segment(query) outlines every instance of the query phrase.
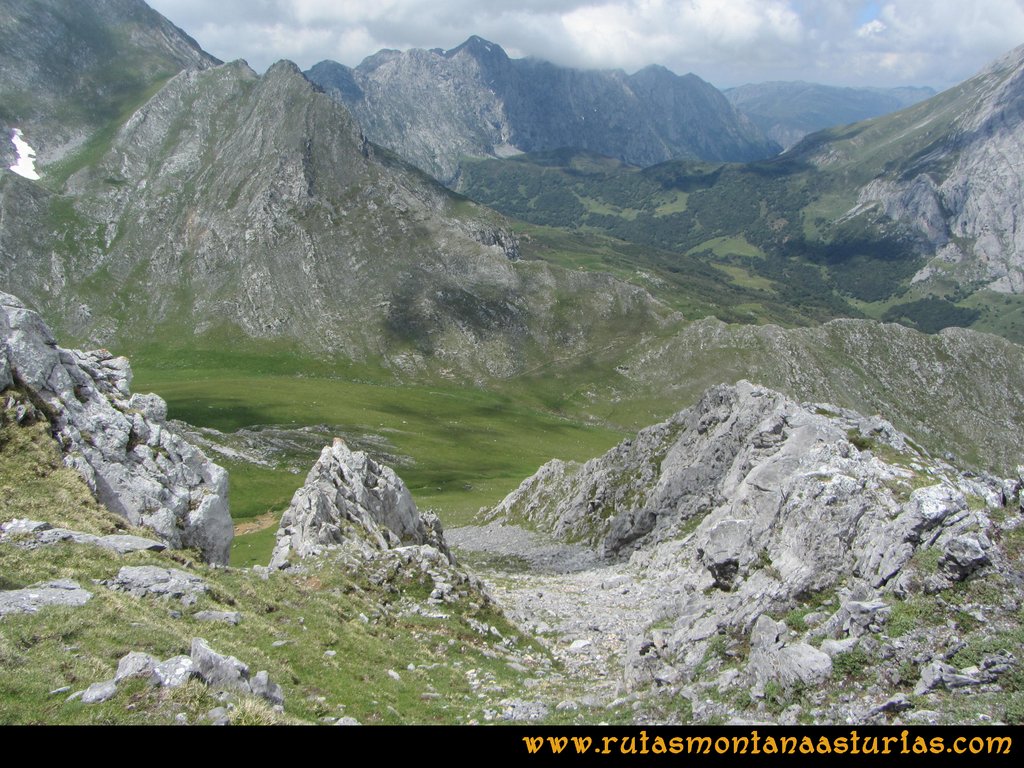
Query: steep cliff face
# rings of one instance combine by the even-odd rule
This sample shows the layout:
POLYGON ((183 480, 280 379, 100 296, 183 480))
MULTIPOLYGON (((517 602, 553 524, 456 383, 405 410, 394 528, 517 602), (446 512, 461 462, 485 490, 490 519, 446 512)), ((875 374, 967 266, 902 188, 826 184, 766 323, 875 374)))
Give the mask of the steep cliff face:
POLYGON ((474 36, 453 50, 381 51, 353 69, 326 60, 307 71, 307 76, 350 107, 371 140, 393 150, 446 183, 457 187, 460 157, 501 157, 524 152, 570 147, 594 151, 638 165, 648 165, 674 158, 741 161, 771 156, 779 147, 763 137, 750 121, 735 112, 720 92, 694 75, 677 76, 662 67, 650 67, 630 76, 620 71, 574 70, 534 59, 512 60, 499 46, 474 36))
POLYGON ((130 393, 131 369, 126 358, 115 357, 104 351, 84 352, 60 348, 39 315, 8 294, 0 293, 0 392, 9 389, 28 399, 27 408, 40 410, 49 423, 63 453, 65 464, 79 471, 97 497, 106 507, 134 524, 152 528, 170 547, 196 547, 209 562, 227 564, 233 532, 227 505, 227 474, 199 451, 166 427, 166 405, 159 396, 130 393))
POLYGON ((914 280, 953 279, 966 291, 983 287, 1003 293, 1024 293, 1024 241, 1019 223, 1019 202, 1024 192, 1024 178, 1019 167, 1006 159, 1019 156, 1024 145, 1024 47, 1015 49, 963 84, 899 113, 839 131, 833 139, 817 139, 795 149, 795 155, 805 157, 822 170, 869 178, 859 189, 858 205, 848 213, 850 217, 876 211, 922 236, 934 256, 914 280))

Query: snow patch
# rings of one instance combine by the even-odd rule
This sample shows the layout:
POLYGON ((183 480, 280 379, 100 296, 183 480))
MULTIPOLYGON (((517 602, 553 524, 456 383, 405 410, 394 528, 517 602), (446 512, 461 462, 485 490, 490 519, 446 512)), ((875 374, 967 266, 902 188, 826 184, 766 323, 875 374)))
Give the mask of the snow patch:
POLYGON ((20 129, 15 128, 12 133, 11 140, 17 152, 17 161, 8 169, 30 180, 39 180, 40 176, 35 169, 35 160, 36 154, 34 149, 23 139, 23 135, 20 129))

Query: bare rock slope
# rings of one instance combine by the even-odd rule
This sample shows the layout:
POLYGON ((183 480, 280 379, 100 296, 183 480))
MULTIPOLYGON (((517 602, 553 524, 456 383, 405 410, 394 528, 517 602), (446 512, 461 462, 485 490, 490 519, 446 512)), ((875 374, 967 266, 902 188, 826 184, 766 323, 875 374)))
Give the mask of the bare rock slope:
MULTIPOLYGON (((925 691, 948 689, 929 664, 945 664, 939 672, 968 676, 975 692, 1014 666, 1019 649, 994 626, 979 647, 1004 654, 964 671, 949 663, 971 638, 963 627, 937 620, 935 626, 888 626, 889 617, 911 603, 924 615, 941 614, 945 600, 961 600, 981 617, 1012 616, 1019 602, 1011 593, 986 593, 995 583, 1019 584, 1018 562, 1000 545, 1020 525, 1020 483, 958 470, 932 457, 878 416, 869 418, 829 405, 801 405, 776 392, 744 382, 709 389, 699 403, 581 466, 551 461, 494 509, 490 517, 550 532, 561 540, 589 545, 615 565, 617 584, 627 584, 636 598, 625 612, 642 615, 644 629, 626 616, 621 655, 627 689, 669 686, 694 701, 713 688, 720 699, 747 690, 756 702, 837 680, 834 660, 864 676, 873 663, 882 677, 841 716, 841 707, 823 691, 804 702, 818 722, 849 717, 868 721, 881 698, 910 685, 925 691)), ((608 623, 606 614, 581 620, 608 623)))

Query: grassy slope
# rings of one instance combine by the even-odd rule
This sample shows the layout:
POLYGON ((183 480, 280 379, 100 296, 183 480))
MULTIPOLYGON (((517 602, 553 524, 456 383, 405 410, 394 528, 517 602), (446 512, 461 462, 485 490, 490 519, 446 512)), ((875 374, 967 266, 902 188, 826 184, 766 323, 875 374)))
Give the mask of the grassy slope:
MULTIPOLYGON (((218 652, 235 656, 255 670, 266 669, 285 691, 286 712, 274 713, 260 701, 245 699, 238 703, 237 721, 252 723, 314 721, 324 716, 350 715, 365 723, 454 723, 482 717, 483 704, 472 684, 475 675, 500 687, 506 696, 517 693, 520 675, 506 664, 505 649, 515 649, 521 662, 543 664, 546 655, 522 637, 477 595, 444 607, 445 619, 405 613, 404 608, 427 597, 432 585, 408 573, 380 586, 327 565, 296 575, 278 573, 265 580, 248 571, 205 567, 192 552, 138 553, 121 557, 99 547, 65 544, 27 551, 6 543, 0 547, 0 588, 13 589, 56 578, 73 578, 94 594, 91 601, 81 608, 50 608, 33 615, 9 615, 0 621, 0 724, 33 723, 172 723, 179 712, 193 722, 221 703, 202 685, 194 682, 174 691, 152 689, 139 682, 122 684, 114 700, 89 706, 50 692, 68 685, 73 692, 113 676, 119 658, 130 651, 144 651, 163 658, 188 652, 192 637, 202 636, 218 652), (92 580, 110 579, 122 566, 146 564, 187 569, 206 579, 212 588, 193 608, 114 592, 92 580), (204 609, 239 611, 240 626, 195 621, 191 614, 204 609), (496 627, 508 641, 474 628, 472 621, 496 627), (401 680, 392 680, 387 670, 400 670, 401 680), (175 619, 168 609, 179 609, 184 616, 175 619)), ((96 504, 77 474, 63 467, 46 423, 20 427, 0 411, 0 485, 20 490, 5 507, 5 516, 24 516, 99 534, 121 531, 142 534, 96 504)))

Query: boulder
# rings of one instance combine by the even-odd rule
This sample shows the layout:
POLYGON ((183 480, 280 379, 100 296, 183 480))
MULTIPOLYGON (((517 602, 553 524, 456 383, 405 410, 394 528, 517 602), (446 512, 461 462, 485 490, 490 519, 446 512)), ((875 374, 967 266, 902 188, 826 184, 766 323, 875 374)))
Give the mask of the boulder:
POLYGON ((154 671, 155 680, 157 685, 171 688, 178 687, 188 681, 195 673, 195 666, 190 656, 179 655, 168 659, 156 665, 154 671))
POLYGON ((159 680, 156 674, 156 669, 159 663, 157 659, 146 653, 132 651, 119 660, 117 671, 114 678, 114 683, 119 683, 124 679, 140 677, 148 680, 154 684, 158 684, 159 680))
POLYGON ((214 690, 235 691, 246 693, 252 692, 249 682, 250 675, 248 666, 232 656, 224 656, 212 650, 206 641, 201 638, 194 638, 191 647, 191 658, 194 672, 209 686, 214 690))
POLYGON ((108 586, 116 591, 123 591, 138 597, 156 597, 166 599, 176 599, 185 605, 191 605, 195 603, 199 595, 207 591, 208 587, 205 581, 196 575, 177 569, 170 569, 153 566, 126 566, 121 568, 116 577, 108 582, 108 586))
POLYGON ((108 680, 90 685, 81 696, 81 701, 86 704, 93 704, 105 702, 111 698, 116 694, 117 690, 116 684, 114 680, 108 680))
POLYGON ((92 597, 92 593, 82 588, 76 581, 64 579, 40 583, 23 589, 0 591, 0 617, 14 613, 35 613, 47 606, 84 606, 92 597))
POLYGON ((829 678, 832 670, 832 663, 828 654, 803 642, 789 644, 783 638, 786 629, 784 623, 775 621, 761 614, 750 635, 751 650, 747 670, 754 682, 754 689, 763 692, 765 684, 773 681, 788 689, 798 686, 816 685, 829 678))

